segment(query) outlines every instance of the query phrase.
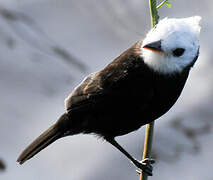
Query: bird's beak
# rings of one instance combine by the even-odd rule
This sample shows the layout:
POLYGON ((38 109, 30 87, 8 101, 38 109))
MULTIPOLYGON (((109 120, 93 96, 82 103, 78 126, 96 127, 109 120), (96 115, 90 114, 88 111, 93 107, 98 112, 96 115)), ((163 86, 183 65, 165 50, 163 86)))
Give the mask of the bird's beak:
POLYGON ((161 40, 157 41, 144 45, 143 48, 146 49, 157 52, 162 53, 163 51, 161 48, 161 40))

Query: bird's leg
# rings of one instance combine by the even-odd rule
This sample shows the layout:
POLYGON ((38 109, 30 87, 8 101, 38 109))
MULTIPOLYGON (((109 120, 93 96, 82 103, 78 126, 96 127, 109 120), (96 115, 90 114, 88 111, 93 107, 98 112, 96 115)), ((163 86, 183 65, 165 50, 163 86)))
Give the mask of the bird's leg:
POLYGON ((107 140, 107 141, 115 147, 129 159, 130 159, 130 160, 133 164, 144 172, 148 174, 146 175, 152 176, 152 173, 153 167, 150 165, 154 163, 154 160, 153 159, 149 159, 147 158, 142 161, 141 162, 132 157, 125 149, 116 142, 114 138, 110 138, 105 140, 107 140))

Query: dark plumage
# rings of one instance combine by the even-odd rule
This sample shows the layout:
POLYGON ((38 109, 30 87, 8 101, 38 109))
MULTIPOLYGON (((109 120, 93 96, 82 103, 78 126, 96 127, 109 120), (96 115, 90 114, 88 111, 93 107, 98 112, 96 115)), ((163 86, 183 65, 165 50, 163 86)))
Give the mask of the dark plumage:
MULTIPOLYGON (((98 72, 90 74, 71 94, 66 100, 66 107, 67 111, 60 117, 58 121, 41 135, 29 146, 22 152, 17 161, 21 164, 32 157, 48 145, 60 138, 68 135, 72 135, 82 133, 93 133, 102 137, 116 147, 123 153, 138 167, 142 169, 151 175, 151 168, 145 165, 140 163, 127 153, 114 139, 117 136, 123 135, 136 130, 142 126, 156 119, 164 114, 171 108, 178 98, 183 88, 188 76, 190 69, 198 57, 198 50, 193 60, 191 60, 181 71, 175 71, 172 73, 164 73, 157 71, 145 62, 142 55, 142 41, 139 41, 134 45, 119 56, 102 70, 98 72)), ((152 52, 155 53, 161 53, 163 49, 159 40, 151 43, 143 47, 159 52, 152 52)), ((180 53, 177 55, 182 56, 180 53)))
POLYGON ((112 138, 116 136, 122 135, 138 129, 143 125, 150 122, 159 117, 169 110, 169 109, 176 101, 182 90, 188 75, 190 67, 186 68, 183 73, 179 74, 179 73, 171 75, 172 76, 156 73, 143 62, 140 52, 141 42, 138 42, 133 46, 122 54, 111 63, 99 72, 89 75, 74 91, 67 101, 68 114, 70 117, 70 122, 74 124, 66 124, 65 127, 75 126, 75 133, 95 133, 106 138, 112 138))

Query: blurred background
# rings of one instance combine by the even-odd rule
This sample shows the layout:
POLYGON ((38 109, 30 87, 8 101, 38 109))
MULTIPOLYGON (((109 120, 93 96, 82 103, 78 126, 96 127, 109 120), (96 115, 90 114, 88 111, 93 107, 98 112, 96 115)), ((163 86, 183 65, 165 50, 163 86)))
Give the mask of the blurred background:
MULTIPOLYGON (((22 166, 16 164, 16 159, 22 150, 56 120, 64 111, 64 99, 83 78, 87 74, 98 70, 102 68, 135 42, 144 37, 150 28, 150 21, 148 5, 148 0, 92 0, 88 1, 84 0, 0 0, 0 109, 1 114, 0 127, 0 180, 18 179, 27 180, 56 180, 60 179, 67 180, 88 180, 139 179, 134 166, 119 152, 109 144, 91 135, 79 135, 62 139, 45 149, 31 160, 22 166)), ((150 180, 170 179, 175 180, 181 179, 194 180, 212 180, 213 142, 213 113, 212 109, 213 101, 213 81, 212 60, 213 2, 209 0, 177 0, 171 0, 172 8, 163 7, 159 13, 161 18, 167 17, 186 17, 196 15, 202 16, 202 26, 200 42, 201 46, 199 59, 192 71, 182 94, 175 106, 164 116, 156 121, 153 149, 153 156, 158 161, 154 166, 154 176, 150 180)), ((140 160, 142 155, 145 127, 139 130, 116 139, 134 156, 140 160)))

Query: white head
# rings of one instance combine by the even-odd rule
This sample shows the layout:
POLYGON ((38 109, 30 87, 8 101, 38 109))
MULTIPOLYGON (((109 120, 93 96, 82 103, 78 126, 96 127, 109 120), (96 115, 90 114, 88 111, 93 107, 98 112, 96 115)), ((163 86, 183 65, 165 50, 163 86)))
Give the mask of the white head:
POLYGON ((149 31, 144 40, 142 46, 142 56, 146 64, 155 71, 166 74, 172 74, 176 72, 181 72, 186 67, 192 65, 198 55, 199 51, 199 36, 201 28, 199 24, 201 17, 197 16, 192 17, 179 19, 171 18, 172 19, 165 18, 158 23, 155 28, 149 31))

